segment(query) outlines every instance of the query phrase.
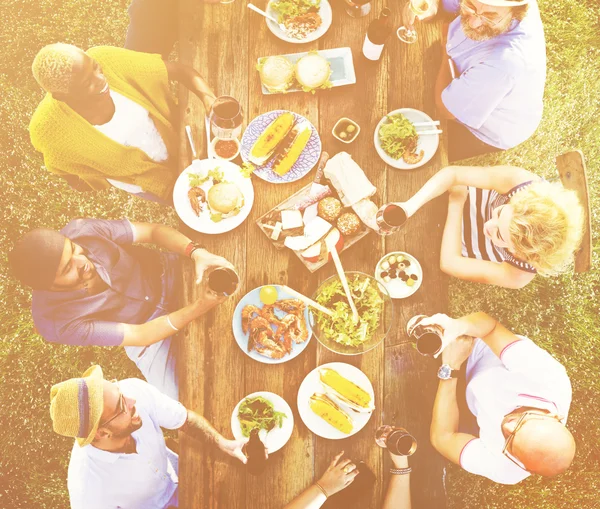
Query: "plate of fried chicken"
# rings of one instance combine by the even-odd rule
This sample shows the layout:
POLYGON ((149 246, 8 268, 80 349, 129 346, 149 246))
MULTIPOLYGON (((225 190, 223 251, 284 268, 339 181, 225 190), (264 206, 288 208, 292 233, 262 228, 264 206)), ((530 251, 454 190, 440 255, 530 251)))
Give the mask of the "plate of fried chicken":
POLYGON ((299 355, 307 346, 312 336, 312 330, 309 324, 308 310, 304 302, 295 298, 278 285, 271 285, 277 292, 277 300, 271 304, 265 304, 261 301, 260 294, 263 287, 259 287, 246 294, 239 302, 234 312, 232 324, 234 336, 239 346, 249 357, 260 362, 268 364, 276 364, 288 361, 299 355))

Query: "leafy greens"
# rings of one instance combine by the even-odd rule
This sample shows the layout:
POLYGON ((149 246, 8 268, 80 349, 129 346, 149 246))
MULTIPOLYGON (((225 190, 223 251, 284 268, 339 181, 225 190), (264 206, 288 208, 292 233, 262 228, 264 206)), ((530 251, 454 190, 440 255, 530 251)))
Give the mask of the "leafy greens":
POLYGON ((337 277, 321 289, 316 299, 318 303, 333 310, 334 316, 330 317, 315 310, 318 325, 322 332, 327 338, 343 345, 357 347, 361 345, 372 338, 379 326, 383 309, 384 302, 376 283, 372 280, 359 275, 348 277, 348 285, 359 314, 359 323, 354 323, 351 309, 347 301, 341 281, 337 277))
POLYGON ((272 7, 278 14, 278 19, 281 24, 283 21, 311 12, 318 12, 320 5, 320 0, 280 0, 271 2, 272 7))
POLYGON ((288 418, 286 414, 282 412, 275 411, 272 403, 268 400, 258 395, 257 397, 247 398, 241 403, 238 413, 238 418, 242 429, 242 433, 245 437, 249 437, 252 430, 254 429, 271 431, 275 426, 282 427, 284 418, 288 418))
POLYGON ((416 129, 412 123, 402 114, 387 115, 388 122, 382 125, 379 130, 379 138, 382 149, 391 157, 398 160, 402 157, 407 149, 416 147, 418 137, 416 129))

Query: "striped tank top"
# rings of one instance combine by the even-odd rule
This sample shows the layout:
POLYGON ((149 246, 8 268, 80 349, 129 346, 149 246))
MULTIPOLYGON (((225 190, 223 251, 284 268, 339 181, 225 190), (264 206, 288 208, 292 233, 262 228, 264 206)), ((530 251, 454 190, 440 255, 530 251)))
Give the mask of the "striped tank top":
POLYGON ((501 194, 494 190, 490 190, 468 187, 469 193, 463 211, 462 244, 462 256, 499 263, 506 262, 521 270, 531 273, 537 273, 536 269, 528 263, 518 259, 506 249, 495 246, 484 234, 484 223, 491 219, 493 210, 498 207, 507 203, 514 194, 529 186, 534 181, 528 181, 518 185, 505 194, 501 194))

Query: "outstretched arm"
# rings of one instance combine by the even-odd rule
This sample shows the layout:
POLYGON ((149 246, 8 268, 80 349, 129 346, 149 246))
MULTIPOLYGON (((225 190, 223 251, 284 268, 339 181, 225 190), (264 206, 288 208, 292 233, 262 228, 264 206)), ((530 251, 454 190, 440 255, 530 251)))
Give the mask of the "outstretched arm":
MULTIPOLYGON (((390 480, 381 509, 411 509, 410 474, 404 474, 400 475, 391 475, 390 480)), ((409 466, 407 456, 394 455, 390 453, 391 458, 395 468, 408 468, 409 466)))
POLYGON ((409 217, 413 215, 425 204, 448 191, 455 186, 469 186, 484 189, 491 189, 501 193, 506 193, 519 184, 529 181, 539 179, 539 177, 523 168, 505 165, 490 167, 468 166, 449 166, 442 169, 427 181, 420 190, 402 205, 409 217))
POLYGON ((179 62, 165 61, 168 74, 170 80, 179 82, 201 99, 207 113, 215 100, 216 96, 207 83, 195 69, 179 62))
POLYGON ((211 423, 202 416, 188 409, 187 412, 187 419, 183 426, 179 430, 198 440, 206 441, 210 444, 214 445, 222 451, 231 456, 238 459, 244 464, 248 461, 242 450, 245 441, 239 440, 229 440, 224 437, 213 427, 211 423))

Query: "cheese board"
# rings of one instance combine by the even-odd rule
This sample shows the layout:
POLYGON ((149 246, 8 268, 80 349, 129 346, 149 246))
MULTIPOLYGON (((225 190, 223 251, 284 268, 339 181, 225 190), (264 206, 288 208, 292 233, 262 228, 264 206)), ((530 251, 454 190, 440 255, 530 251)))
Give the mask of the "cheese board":
POLYGON ((324 152, 318 164, 315 180, 277 205, 257 220, 257 225, 270 240, 276 249, 290 248, 311 273, 326 265, 332 258, 327 246, 335 245, 338 253, 344 252, 365 237, 373 229, 377 229, 375 218, 377 206, 369 199, 376 191, 357 164, 344 152, 338 154, 329 160, 328 153, 324 152))

